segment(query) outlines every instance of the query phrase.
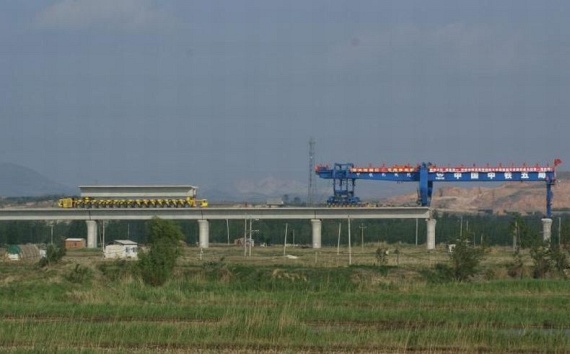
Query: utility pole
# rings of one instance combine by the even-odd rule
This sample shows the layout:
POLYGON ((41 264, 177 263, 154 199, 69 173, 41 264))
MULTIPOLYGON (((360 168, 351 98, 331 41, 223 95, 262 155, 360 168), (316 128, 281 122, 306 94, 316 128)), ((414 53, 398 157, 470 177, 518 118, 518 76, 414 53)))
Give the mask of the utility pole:
POLYGON ((244 249, 244 257, 247 257, 247 219, 248 218, 244 219, 244 235, 243 239, 244 249))
MULTIPOLYGON (((252 226, 253 224, 253 218, 250 217, 249 222, 249 239, 248 244, 249 242, 249 256, 251 256, 253 241, 252 236, 254 232, 259 232, 259 230, 253 230, 252 226)), ((257 218, 256 221, 258 220, 257 218)))
POLYGON ((348 241, 349 259, 349 265, 351 265, 351 229, 350 216, 348 216, 348 241))
POLYGON ((251 258, 252 242, 252 235, 253 231, 252 226, 252 218, 250 218, 249 227, 249 255, 251 258))
POLYGON ((561 241, 561 217, 559 217, 558 234, 558 239, 559 247, 560 249, 561 241))
POLYGON ((283 254, 284 257, 286 254, 287 235, 288 229, 288 223, 286 223, 284 239, 283 254))
POLYGON ((227 244, 230 245, 230 234, 229 225, 229 221, 230 220, 226 219, 227 236, 227 244))
POLYGON ((338 236, 337 247, 337 255, 341 254, 340 253, 340 246, 341 230, 341 224, 343 223, 339 222, 338 236))
POLYGON ((418 223, 418 219, 416 217, 416 222, 415 237, 415 245, 418 246, 418 227, 419 227, 418 223))
POLYGON ((361 249, 363 253, 364 249, 364 236, 363 238, 364 233, 364 229, 368 228, 362 223, 361 224, 359 227, 361 230, 361 249))

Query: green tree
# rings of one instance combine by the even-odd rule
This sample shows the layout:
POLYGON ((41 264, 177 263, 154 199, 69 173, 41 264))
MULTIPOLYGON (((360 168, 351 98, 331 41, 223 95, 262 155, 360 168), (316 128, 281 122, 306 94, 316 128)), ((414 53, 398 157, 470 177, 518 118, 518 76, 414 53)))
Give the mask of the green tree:
POLYGON ((533 261, 533 278, 543 278, 549 275, 557 275, 565 277, 565 270, 570 267, 565 251, 556 245, 552 245, 547 241, 542 241, 544 242, 534 244, 530 251, 530 255, 533 261))
POLYGON ((462 282, 467 281, 478 273, 480 264, 483 259, 485 252, 485 248, 481 246, 477 247, 471 244, 467 236, 464 236, 457 240, 454 247, 451 252, 449 262, 448 264, 440 263, 436 264, 434 272, 429 271, 423 272, 427 275, 428 280, 437 282, 454 281, 462 282))
POLYGON ((517 213, 514 217, 509 224, 509 233, 515 237, 516 237, 517 246, 523 249, 527 248, 536 247, 540 240, 537 233, 532 230, 527 224, 525 220, 521 215, 517 213))
POLYGON ((182 234, 178 226, 175 222, 168 220, 163 220, 158 218, 154 218, 147 223, 147 242, 150 247, 149 252, 140 254, 139 270, 144 283, 153 286, 161 286, 169 279, 172 274, 177 258, 181 255, 180 242, 182 239, 182 234))
POLYGON ((450 256, 450 261, 453 279, 457 281, 466 281, 477 274, 479 265, 484 257, 485 251, 484 247, 477 247, 471 244, 468 239, 465 237, 458 240, 454 249, 450 256))

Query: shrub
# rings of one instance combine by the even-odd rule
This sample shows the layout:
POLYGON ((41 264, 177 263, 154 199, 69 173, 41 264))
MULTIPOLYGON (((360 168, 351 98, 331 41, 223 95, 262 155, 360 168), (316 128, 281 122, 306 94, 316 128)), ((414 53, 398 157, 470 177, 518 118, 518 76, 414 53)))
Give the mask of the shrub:
POLYGON ((140 254, 139 268, 141 277, 145 284, 153 286, 161 286, 171 277, 177 258, 181 255, 180 244, 182 238, 182 234, 177 224, 169 220, 162 220, 158 218, 154 218, 147 223, 149 239, 150 251, 140 254))
POLYGON ((552 266, 550 255, 550 250, 549 245, 545 243, 541 243, 533 246, 530 251, 530 255, 532 259, 534 264, 533 269, 533 278, 541 278, 545 277, 547 273, 551 270, 552 266))
POLYGON ((456 246, 450 256, 450 260, 453 279, 457 281, 466 281, 478 273, 478 268, 484 256, 485 251, 484 248, 471 245, 467 239, 463 238, 456 243, 456 246))
POLYGON ((567 255, 561 247, 555 246, 554 248, 553 246, 551 253, 551 257, 553 264, 554 267, 559 273, 560 274, 565 277, 565 272, 570 266, 567 255))
POLYGON ((388 261, 388 257, 389 251, 387 248, 384 248, 378 247, 375 253, 375 257, 378 264, 382 265, 386 265, 388 261))
POLYGON ((510 277, 515 278, 522 278, 523 274, 524 264, 521 253, 519 248, 518 247, 513 255, 513 261, 507 265, 507 272, 510 277))
POLYGON ((39 262, 39 267, 44 267, 60 262, 63 257, 65 256, 66 252, 65 248, 63 247, 58 247, 53 244, 49 244, 47 247, 46 253, 46 257, 41 258, 39 262))
POLYGON ((137 268, 135 262, 127 261, 123 259, 119 259, 112 262, 107 262, 99 264, 97 267, 106 278, 112 281, 116 281, 121 280, 127 278, 132 275, 136 274, 137 268))
POLYGON ((567 256, 561 248, 556 245, 551 246, 549 242, 536 243, 531 249, 530 254, 534 264, 533 269, 533 278, 543 278, 554 273, 565 277, 564 271, 569 267, 569 264, 567 256))
POLYGON ((79 265, 81 264, 76 264, 75 268, 69 273, 65 275, 65 279, 73 283, 82 284, 89 280, 91 278, 92 272, 90 268, 79 265))
POLYGON ((433 272, 428 271, 422 273, 427 280, 431 282, 435 282, 456 281, 460 282, 467 281, 477 274, 479 266, 485 254, 485 249, 482 247, 476 247, 470 244, 466 237, 458 240, 457 239, 456 246, 450 254, 450 259, 449 264, 436 264, 433 272))

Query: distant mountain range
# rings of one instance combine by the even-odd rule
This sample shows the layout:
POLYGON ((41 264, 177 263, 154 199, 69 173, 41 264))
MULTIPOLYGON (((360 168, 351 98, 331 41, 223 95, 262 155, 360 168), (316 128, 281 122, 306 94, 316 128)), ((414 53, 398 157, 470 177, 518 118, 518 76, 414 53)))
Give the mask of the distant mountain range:
POLYGON ((218 186, 206 186, 198 190, 199 195, 212 201, 217 201, 222 202, 227 201, 240 202, 265 203, 268 199, 281 198, 285 196, 291 200, 298 198, 304 201, 307 197, 307 188, 306 184, 297 181, 281 180, 274 177, 268 177, 263 179, 255 181, 251 180, 239 180, 230 185, 218 186))
MULTIPOLYGON (((222 187, 214 186, 205 186, 198 189, 199 197, 208 199, 214 202, 266 202, 268 198, 282 197, 287 194, 292 201, 296 196, 306 200, 307 188, 303 183, 292 181, 284 181, 269 177, 258 181, 242 180, 222 187)), ((32 169, 12 163, 0 163, 0 197, 35 197, 55 195, 77 195, 79 192, 77 188, 72 188, 52 180, 32 169)))
POLYGON ((52 180, 29 168, 11 163, 0 163, 0 197, 34 197, 52 195, 62 195, 77 194, 76 190, 52 180))

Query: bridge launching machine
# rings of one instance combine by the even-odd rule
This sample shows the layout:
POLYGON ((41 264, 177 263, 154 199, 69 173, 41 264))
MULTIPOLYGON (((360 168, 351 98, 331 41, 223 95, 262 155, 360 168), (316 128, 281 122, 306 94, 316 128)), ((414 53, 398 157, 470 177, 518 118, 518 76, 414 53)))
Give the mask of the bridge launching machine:
POLYGON ((71 197, 63 198, 58 201, 58 206, 64 208, 116 208, 173 207, 177 208, 192 207, 207 207, 208 203, 206 199, 197 199, 197 187, 188 185, 163 185, 133 186, 126 185, 124 186, 79 186, 81 193, 79 197, 71 197))
POLYGON ((556 180, 556 168, 562 161, 555 158, 553 166, 526 165, 509 167, 501 165, 497 166, 464 166, 448 167, 440 166, 430 163, 422 163, 416 166, 406 165, 356 167, 351 163, 335 163, 332 168, 327 165, 319 165, 315 167, 315 172, 320 178, 333 180, 333 195, 327 200, 327 204, 333 206, 356 206, 360 204, 360 199, 354 195, 355 180, 360 179, 364 180, 395 181, 399 183, 408 182, 418 182, 418 204, 422 206, 430 206, 434 182, 508 182, 512 181, 529 182, 545 182, 546 188, 546 216, 551 218, 552 188, 556 180))

